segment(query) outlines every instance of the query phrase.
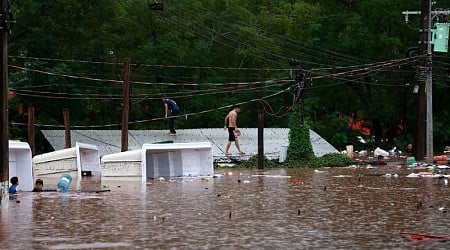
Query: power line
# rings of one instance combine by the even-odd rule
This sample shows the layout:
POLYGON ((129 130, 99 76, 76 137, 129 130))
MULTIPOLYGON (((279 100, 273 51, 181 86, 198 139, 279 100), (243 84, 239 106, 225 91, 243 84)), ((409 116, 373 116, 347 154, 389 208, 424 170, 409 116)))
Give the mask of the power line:
MULTIPOLYGON (((289 91, 289 88, 282 90, 272 94, 258 98, 253 99, 229 105, 227 105, 211 109, 196 112, 181 114, 180 113, 179 117, 186 117, 201 115, 207 113, 209 113, 228 108, 230 108, 234 105, 242 105, 258 101, 261 99, 267 99, 286 92, 289 91)), ((114 123, 116 124, 94 125, 74 125, 70 128, 92 128, 113 127, 117 127, 121 126, 121 123, 114 123)), ((148 122, 164 120, 167 118, 163 117, 159 117, 157 118, 147 119, 138 121, 128 122, 129 125, 134 124, 144 123, 148 122)), ((40 127, 47 127, 62 128, 66 125, 58 125, 38 124, 34 124, 35 126, 40 127)), ((23 123, 9 122, 13 125, 19 125, 26 126, 29 124, 23 123)))
MULTIPOLYGON (((355 63, 353 62, 361 61, 361 59, 353 57, 354 56, 347 55, 340 53, 335 52, 328 49, 325 49, 315 45, 308 45, 299 41, 295 41, 289 38, 269 31, 261 28, 259 28, 258 31, 262 31, 266 34, 268 34, 276 37, 288 42, 293 46, 299 48, 307 50, 312 52, 314 57, 317 58, 317 54, 324 54, 328 53, 329 55, 333 57, 338 56, 349 61, 350 62, 355 63), (311 47, 316 49, 318 50, 311 49, 307 47, 311 47)), ((201 8, 201 9, 214 14, 216 17, 217 13, 207 8, 202 5, 196 5, 195 7, 201 8)), ((242 26, 248 25, 241 22, 240 22, 236 19, 232 20, 242 26)), ((233 26, 227 22, 220 22, 223 23, 231 27, 233 26)), ((194 4, 191 0, 190 2, 186 2, 189 4, 194 7, 194 4)))

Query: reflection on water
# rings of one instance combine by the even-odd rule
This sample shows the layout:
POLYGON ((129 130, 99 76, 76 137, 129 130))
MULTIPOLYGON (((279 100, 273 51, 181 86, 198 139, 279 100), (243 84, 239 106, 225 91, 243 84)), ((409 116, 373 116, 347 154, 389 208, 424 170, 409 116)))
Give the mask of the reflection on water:
POLYGON ((59 193, 55 192, 31 193, 21 193, 19 197, 20 203, 13 201, 9 202, 7 208, 2 208, 0 220, 0 249, 47 249, 114 248, 119 249, 140 248, 144 249, 177 248, 202 249, 220 248, 225 249, 306 249, 350 248, 378 249, 383 248, 412 249, 445 249, 450 247, 450 242, 430 240, 416 242, 400 237, 402 231, 440 235, 449 234, 449 216, 439 208, 450 208, 449 189, 442 180, 430 178, 405 178, 406 173, 396 169, 375 170, 331 169, 318 173, 311 169, 268 170, 262 173, 257 170, 220 169, 215 172, 221 176, 217 178, 189 178, 166 181, 153 180, 142 184, 139 178, 107 178, 86 180, 87 187, 91 181, 95 188, 84 192, 59 193), (385 173, 399 173, 399 178, 381 176, 385 173), (96 192, 99 185, 110 192, 96 192))

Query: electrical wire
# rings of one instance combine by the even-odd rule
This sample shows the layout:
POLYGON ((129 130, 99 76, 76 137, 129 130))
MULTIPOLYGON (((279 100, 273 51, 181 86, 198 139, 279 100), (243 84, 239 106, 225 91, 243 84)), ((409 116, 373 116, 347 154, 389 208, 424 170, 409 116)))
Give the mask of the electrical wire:
MULTIPOLYGON (((352 56, 339 53, 313 45, 307 45, 298 41, 295 41, 287 37, 282 36, 278 34, 271 32, 261 28, 259 28, 258 31, 262 31, 267 34, 274 36, 281 39, 283 41, 289 42, 293 46, 311 52, 313 57, 316 58, 320 55, 324 55, 328 54, 329 56, 334 57, 338 56, 352 63, 359 62, 362 60, 360 58, 356 58, 352 56)), ((200 8, 209 12, 213 14, 213 16, 217 16, 220 14, 207 8, 202 5, 196 5, 191 1, 188 2, 188 4, 194 7, 194 13, 199 12, 195 10, 200 8)), ((240 25, 245 27, 247 25, 234 18, 232 21, 240 25)), ((221 20, 221 24, 225 24, 230 27, 234 26, 230 24, 221 20)), ((330 60, 325 59, 327 64, 330 60)))

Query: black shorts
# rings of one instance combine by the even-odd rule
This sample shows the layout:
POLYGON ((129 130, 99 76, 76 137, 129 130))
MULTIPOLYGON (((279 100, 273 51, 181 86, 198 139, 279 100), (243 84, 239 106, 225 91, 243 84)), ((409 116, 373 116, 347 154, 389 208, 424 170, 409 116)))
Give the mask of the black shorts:
POLYGON ((235 128, 233 127, 228 127, 228 132, 229 134, 228 141, 235 141, 236 138, 234 132, 235 128))

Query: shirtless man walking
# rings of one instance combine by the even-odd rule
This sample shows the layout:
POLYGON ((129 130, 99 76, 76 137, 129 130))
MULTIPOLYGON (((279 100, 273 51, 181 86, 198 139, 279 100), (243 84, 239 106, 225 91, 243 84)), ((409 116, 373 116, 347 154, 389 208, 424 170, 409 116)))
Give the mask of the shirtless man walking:
POLYGON ((229 150, 232 142, 234 141, 236 147, 239 152, 239 154, 244 154, 244 153, 240 148, 240 147, 237 136, 236 137, 235 132, 238 133, 237 120, 238 113, 240 112, 240 107, 239 105, 235 105, 232 110, 228 113, 224 120, 224 129, 225 131, 228 127, 229 138, 228 136, 228 141, 226 145, 225 155, 227 156, 230 155, 229 150))

